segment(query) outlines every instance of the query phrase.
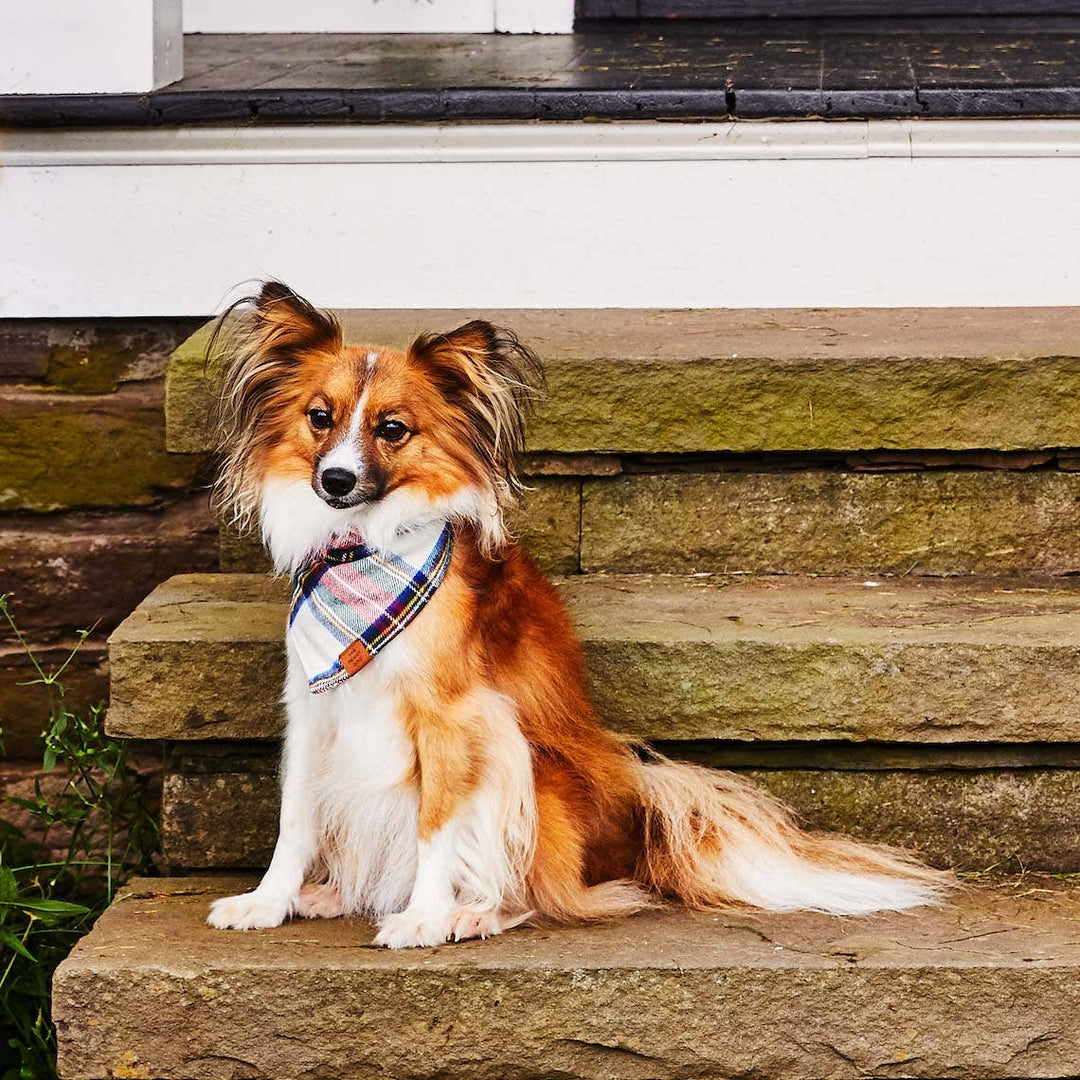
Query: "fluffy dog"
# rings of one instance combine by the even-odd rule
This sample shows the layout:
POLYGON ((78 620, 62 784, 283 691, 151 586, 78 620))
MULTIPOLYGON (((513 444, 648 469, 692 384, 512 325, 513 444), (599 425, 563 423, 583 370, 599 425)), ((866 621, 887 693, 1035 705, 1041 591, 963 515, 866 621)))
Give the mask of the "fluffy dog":
POLYGON ((407 351, 344 345, 339 324, 279 283, 269 282, 230 319, 220 412, 220 504, 239 525, 258 523, 279 573, 293 575, 295 591, 287 638, 288 664, 280 832, 271 864, 255 891, 214 902, 208 922, 218 928, 272 928, 291 916, 361 915, 378 922, 376 942, 395 948, 494 935, 527 919, 566 922, 607 919, 670 898, 698 908, 747 905, 774 911, 810 909, 842 914, 905 909, 938 900, 949 879, 896 852, 801 830, 778 801, 734 775, 670 761, 628 743, 598 725, 589 700, 581 648, 558 594, 509 535, 504 518, 519 489, 515 468, 527 407, 540 375, 537 357, 510 332, 480 321, 415 340, 407 351))

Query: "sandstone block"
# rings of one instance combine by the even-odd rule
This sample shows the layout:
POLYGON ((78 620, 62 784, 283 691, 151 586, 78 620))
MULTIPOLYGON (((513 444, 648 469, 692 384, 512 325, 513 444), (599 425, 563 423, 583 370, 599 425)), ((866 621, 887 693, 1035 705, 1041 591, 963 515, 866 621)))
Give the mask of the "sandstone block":
MULTIPOLYGON (((529 433, 531 451, 585 453, 907 449, 1035 449, 1080 445, 1080 415, 1073 404, 1080 392, 1080 308, 1067 309, 663 310, 513 310, 484 312, 492 321, 513 327, 545 361, 549 389, 529 433)), ((169 447, 181 453, 206 450, 209 392, 204 361, 208 331, 202 331, 177 351, 169 368, 169 447)), ((347 341, 405 346, 422 329, 449 329, 478 314, 472 311, 354 311, 340 312, 347 341)))
POLYGON ((217 569, 216 528, 203 495, 197 495, 156 511, 97 513, 74 512, 41 518, 13 517, 0 521, 0 593, 12 594, 11 609, 21 629, 38 642, 96 627, 103 639, 157 585, 177 572, 202 572, 217 569))
MULTIPOLYGON (((792 807, 809 827, 841 832, 866 841, 889 844, 915 851, 935 865, 980 872, 990 867, 1080 873, 1080 770, 1069 768, 840 769, 826 768, 739 768, 735 770, 763 785, 792 807)), ((268 865, 276 837, 279 799, 275 751, 268 748, 260 755, 209 756, 196 745, 191 752, 175 751, 164 781, 162 824, 166 863, 175 868, 212 869, 260 868, 268 865)), ((681 757, 679 745, 667 743, 666 750, 672 757, 681 757)), ((921 747, 908 747, 910 754, 917 758, 921 747)))
POLYGON ((196 480, 203 459, 169 454, 165 452, 160 383, 128 385, 114 394, 88 396, 15 389, 0 391, 0 511, 51 511, 72 508, 140 506, 156 503, 165 495, 188 490, 196 480))
MULTIPOLYGON (((789 578, 719 580, 596 575, 565 578, 560 585, 581 635, 598 713, 613 729, 644 738, 758 741, 1005 742, 1075 742, 1078 731, 1073 719, 1080 690, 1080 588, 1074 580, 989 582, 907 578, 883 580, 876 587, 847 581, 789 578)), ((160 586, 109 638, 113 681, 109 726, 114 734, 144 739, 271 739, 281 731, 278 689, 282 680, 286 585, 247 575, 186 575, 160 586)))
POLYGON ((1013 574, 1071 574, 1080 571, 1080 531, 1074 527, 1080 508, 1080 477, 1060 471, 934 471, 873 474, 807 470, 796 472, 714 472, 632 475, 583 481, 582 532, 582 571, 625 573, 911 574, 916 575, 1013 574))
POLYGON ((0 377, 43 379, 52 387, 78 393, 103 393, 113 391, 122 382, 159 378, 164 375, 170 353, 197 329, 204 320, 188 318, 108 318, 104 319, 0 319, 0 377))
POLYGON ((594 927, 518 929, 491 940, 396 952, 371 947, 372 930, 362 922, 311 920, 243 934, 210 930, 204 921, 210 899, 251 886, 251 879, 179 878, 132 882, 57 971, 53 988, 61 1073, 67 1080, 104 1080, 108 1077, 293 1080, 297 1077, 456 1077, 474 1080, 674 1080, 688 1076, 785 1080, 901 1075, 922 1078, 961 1076, 975 1080, 1074 1077, 1080 1070, 1080 949, 1076 934, 1077 892, 1057 881, 1029 877, 1018 883, 964 891, 947 907, 866 920, 811 914, 693 914, 670 907, 594 927))

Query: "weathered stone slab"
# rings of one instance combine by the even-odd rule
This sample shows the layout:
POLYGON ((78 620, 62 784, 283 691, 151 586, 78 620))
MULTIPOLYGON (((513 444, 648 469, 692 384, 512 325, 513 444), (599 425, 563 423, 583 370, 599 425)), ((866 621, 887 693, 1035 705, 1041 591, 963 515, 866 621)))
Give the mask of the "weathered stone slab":
POLYGON ((0 377, 43 379, 52 387, 78 393, 101 393, 114 391, 121 382, 159 378, 164 375, 169 355, 197 329, 202 320, 187 318, 101 318, 97 319, 0 319, 0 377))
POLYGON ((11 608, 20 628, 38 642, 96 627, 102 639, 158 584, 177 572, 207 572, 217 569, 216 526, 209 511, 204 493, 177 502, 163 509, 132 512, 84 513, 0 519, 0 593, 12 594, 11 608))
MULTIPOLYGON (((479 314, 515 329, 545 361, 549 392, 529 433, 530 450, 567 452, 662 452, 904 449, 1028 449, 1080 445, 1080 309, 653 310, 341 311, 347 341, 405 346, 421 329, 447 330, 479 314)), ((168 394, 169 446, 180 453, 207 449, 208 392, 204 362, 207 334, 203 331, 177 350, 170 365, 168 394)))
POLYGON ((278 696, 284 675, 284 632, 289 583, 260 574, 179 575, 155 589, 110 637, 110 706, 106 725, 111 734, 142 738, 141 732, 159 732, 152 736, 182 739, 269 738, 280 732, 278 696))
POLYGON ((521 503, 509 517, 509 528, 543 571, 552 574, 576 574, 579 570, 580 542, 581 482, 576 477, 532 477, 527 480, 529 490, 524 493, 521 503))
MULTIPOLYGON (((992 582, 916 579, 883 580, 879 587, 822 579, 737 579, 731 582, 675 578, 589 576, 565 579, 560 583, 583 641, 599 715, 616 730, 650 739, 812 740, 963 742, 1077 742, 1075 718, 1080 701, 1080 585, 1075 580, 992 582)), ((246 575, 186 575, 160 586, 111 636, 112 693, 109 723, 112 733, 143 738, 198 739, 271 738, 281 731, 277 688, 282 677, 285 585, 246 575)))
POLYGON ((272 565, 268 554, 258 537, 253 532, 241 531, 227 524, 221 524, 219 531, 219 559, 221 572, 230 573, 272 573, 272 565))
POLYGON ((740 770, 792 806, 811 827, 843 832, 865 841, 890 844, 917 852, 933 864, 970 872, 1002 867, 1014 871, 1028 869, 1052 872, 1080 873, 1080 769, 995 769, 927 771, 780 770, 740 770))
POLYGON ((279 792, 275 752, 267 752, 262 759, 242 763, 248 767, 240 771, 234 762, 214 762, 215 771, 179 771, 174 764, 165 773, 162 796, 162 840, 165 863, 172 868, 261 868, 268 865, 276 838, 279 792), (216 771, 223 766, 229 771, 216 771))
MULTIPOLYGON (((863 840, 894 845, 918 852, 935 865, 976 872, 992 867, 1080 873, 1080 768, 993 768, 967 769, 835 769, 829 768, 735 769, 765 786, 796 810, 809 826, 843 832, 863 840)), ((175 868, 217 869, 266 867, 277 835, 278 790, 275 751, 268 748, 261 756, 212 756, 175 751, 164 781, 162 827, 166 863, 175 868)), ((667 745, 670 756, 681 757, 678 746, 667 745)), ((916 758, 921 747, 906 748, 916 758)), ((1009 747, 1000 756, 1009 758, 1009 747)))
MULTIPOLYGON (((37 682, 38 675, 27 655, 13 640, 5 625, 0 628, 0 726, 3 730, 3 757, 13 761, 29 759, 40 763, 43 750, 41 735, 50 715, 49 691, 37 682)), ((84 715, 90 706, 107 700, 109 684, 106 650, 100 639, 92 639, 82 645, 64 671, 62 682, 65 690, 64 704, 70 711, 84 715)), ((35 647, 35 658, 46 672, 54 672, 65 663, 79 642, 70 637, 35 647)))
POLYGON ((1071 574, 1080 572, 1080 529, 1076 528, 1080 498, 1080 475, 1058 471, 929 471, 875 474, 807 470, 796 472, 722 472, 633 475, 583 481, 581 570, 622 573, 667 572, 960 575, 965 574, 1071 574))
MULTIPOLYGON (((543 571, 554 574, 569 574, 579 572, 581 484, 577 477, 541 476, 530 478, 520 505, 509 515, 508 526, 543 571)), ((269 558, 259 541, 251 534, 242 535, 227 526, 221 528, 220 547, 221 569, 227 572, 262 573, 272 569, 269 558)))
POLYGON ((166 453, 160 383, 129 384, 113 394, 83 395, 12 389, 0 391, 0 510, 50 511, 71 508, 136 506, 154 503, 164 495, 192 487, 203 459, 166 453))
POLYGON ((211 930, 203 924, 210 899, 252 885, 250 879, 176 878, 132 882, 59 968, 54 981, 53 1012, 58 1027, 60 1074, 68 1080, 104 1080, 108 1077, 293 1080, 297 1077, 454 1077, 473 1080, 673 1080, 686 1077, 795 1079, 894 1076, 983 1080, 1074 1077, 1080 1070, 1080 952, 1076 932, 1077 891, 1031 875, 1016 884, 964 890, 949 907, 865 920, 816 915, 695 914, 671 907, 595 927, 520 929, 490 940, 399 953, 371 947, 372 930, 361 922, 315 920, 247 934, 211 930))

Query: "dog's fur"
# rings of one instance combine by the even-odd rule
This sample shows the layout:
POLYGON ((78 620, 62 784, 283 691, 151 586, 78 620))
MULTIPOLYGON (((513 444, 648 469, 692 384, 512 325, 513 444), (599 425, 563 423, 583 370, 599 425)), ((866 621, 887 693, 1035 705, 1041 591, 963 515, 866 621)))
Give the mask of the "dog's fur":
POLYGON ((597 920, 628 913, 668 897, 701 909, 746 904, 774 911, 811 909, 842 914, 904 909, 938 900, 949 880, 894 851, 800 830, 786 809, 762 790, 728 773, 672 762, 632 746, 598 725, 588 700, 582 651, 557 592, 508 535, 504 516, 518 489, 514 460, 522 448, 524 416, 540 372, 535 356, 511 333, 476 320, 446 334, 420 336, 406 352, 344 345, 338 324, 278 283, 272 282, 230 319, 221 399, 219 504, 238 525, 258 521, 279 573, 290 573, 342 535, 359 532, 369 546, 390 553, 404 532, 454 526, 455 548, 445 580, 421 614, 361 671, 336 689, 313 696, 295 655, 289 654, 280 833, 271 865, 255 891, 215 902, 208 921, 220 928, 273 927, 291 916, 363 915, 378 922, 377 942, 397 948, 493 934, 526 920, 597 920), (343 499, 324 490, 322 473, 331 466, 354 473, 357 486, 343 499))

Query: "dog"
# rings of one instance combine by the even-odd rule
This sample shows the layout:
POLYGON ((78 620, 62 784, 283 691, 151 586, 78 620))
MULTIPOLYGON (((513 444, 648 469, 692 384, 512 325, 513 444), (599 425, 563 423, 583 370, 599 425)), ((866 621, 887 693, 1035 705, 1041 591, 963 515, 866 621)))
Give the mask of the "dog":
POLYGON ((216 489, 221 510, 239 526, 258 524, 277 570, 296 584, 287 637, 286 713, 279 836, 270 866, 255 891, 214 901, 207 921, 216 928, 270 928, 291 917, 363 916, 377 923, 376 943, 396 949, 493 936, 524 922, 584 923, 625 915, 669 899, 700 909, 750 906, 771 911, 806 909, 841 914, 907 909, 940 901, 950 878, 894 850, 802 830, 782 803, 734 774, 667 760, 600 727, 589 701, 582 650, 559 594, 507 532, 506 514, 521 489, 516 472, 528 409, 542 377, 538 357, 511 332, 480 321, 417 338, 407 351, 345 345, 337 321, 273 280, 233 311, 226 330, 219 416, 221 467, 216 489))

